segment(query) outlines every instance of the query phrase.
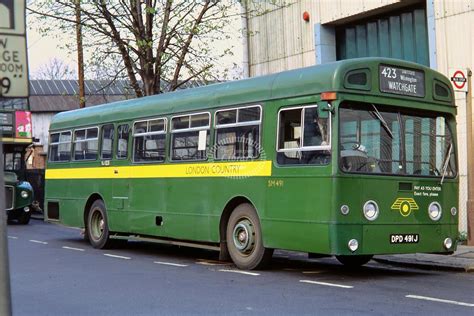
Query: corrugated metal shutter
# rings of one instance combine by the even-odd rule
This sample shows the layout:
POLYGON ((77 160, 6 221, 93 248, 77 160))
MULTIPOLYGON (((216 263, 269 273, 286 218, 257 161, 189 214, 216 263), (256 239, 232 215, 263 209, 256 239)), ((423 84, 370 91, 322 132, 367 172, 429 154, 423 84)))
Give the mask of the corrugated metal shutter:
POLYGON ((375 56, 397 58, 415 62, 429 66, 429 55, 427 26, 425 9, 416 9, 399 14, 395 14, 367 22, 342 26, 337 28, 336 32, 337 52, 337 60, 352 58, 375 56))

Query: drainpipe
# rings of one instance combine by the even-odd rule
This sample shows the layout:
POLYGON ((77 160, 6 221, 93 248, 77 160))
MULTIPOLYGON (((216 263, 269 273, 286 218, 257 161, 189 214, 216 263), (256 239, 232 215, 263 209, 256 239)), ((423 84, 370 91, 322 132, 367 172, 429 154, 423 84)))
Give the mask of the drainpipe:
POLYGON ((242 63, 243 71, 243 78, 249 78, 250 76, 249 50, 249 41, 248 22, 248 18, 247 5, 246 0, 240 0, 240 10, 242 29, 242 35, 243 57, 242 63))
POLYGON ((467 223, 468 237, 467 244, 470 246, 474 246, 474 163, 473 159, 474 151, 474 135, 472 113, 472 100, 473 96, 472 89, 472 73, 471 69, 467 69, 467 77, 468 91, 466 95, 466 114, 467 136, 467 144, 468 184, 467 214, 467 223))

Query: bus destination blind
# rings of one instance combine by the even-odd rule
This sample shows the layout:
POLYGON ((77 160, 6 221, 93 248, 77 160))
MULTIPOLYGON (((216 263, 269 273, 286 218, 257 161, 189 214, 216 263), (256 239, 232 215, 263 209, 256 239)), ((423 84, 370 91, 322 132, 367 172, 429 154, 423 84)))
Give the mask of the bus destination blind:
POLYGON ((425 84, 424 72, 418 70, 402 68, 385 65, 380 65, 379 68, 380 88, 381 92, 389 93, 408 96, 421 97, 425 96, 424 84, 425 84))

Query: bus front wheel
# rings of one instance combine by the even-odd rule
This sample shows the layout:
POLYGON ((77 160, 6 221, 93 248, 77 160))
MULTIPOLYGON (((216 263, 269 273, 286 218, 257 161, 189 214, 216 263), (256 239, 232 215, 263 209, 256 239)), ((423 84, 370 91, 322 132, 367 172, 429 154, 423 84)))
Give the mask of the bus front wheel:
POLYGON ((273 253, 273 249, 267 249, 264 247, 259 219, 255 209, 251 204, 245 203, 235 208, 230 217, 227 225, 226 236, 228 251, 233 261, 238 268, 246 270, 259 269, 263 268, 271 259, 273 253))
POLYGON ((22 212, 22 213, 18 218, 18 223, 22 225, 27 225, 30 221, 31 215, 31 211, 27 212, 22 212))
POLYGON ((109 238, 109 230, 107 220, 106 209, 103 200, 96 200, 92 205, 88 214, 86 234, 89 241, 94 248, 102 249, 110 246, 111 242, 109 238))
POLYGON ((367 263, 371 260, 373 256, 371 255, 357 255, 349 256, 339 255, 341 256, 336 256, 336 259, 345 266, 352 267, 358 267, 363 265, 367 263))

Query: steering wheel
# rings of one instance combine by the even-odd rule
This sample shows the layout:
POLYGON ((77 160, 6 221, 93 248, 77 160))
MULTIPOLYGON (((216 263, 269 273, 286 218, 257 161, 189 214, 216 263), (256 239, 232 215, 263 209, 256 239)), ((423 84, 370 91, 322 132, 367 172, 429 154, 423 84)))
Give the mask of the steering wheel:
POLYGON ((342 146, 344 150, 348 150, 349 149, 362 151, 364 151, 360 149, 361 145, 362 144, 356 141, 347 141, 345 142, 341 142, 341 146, 342 146), (345 148, 347 147, 345 146, 349 147, 350 148, 345 148), (346 145, 351 145, 349 146, 346 145))

